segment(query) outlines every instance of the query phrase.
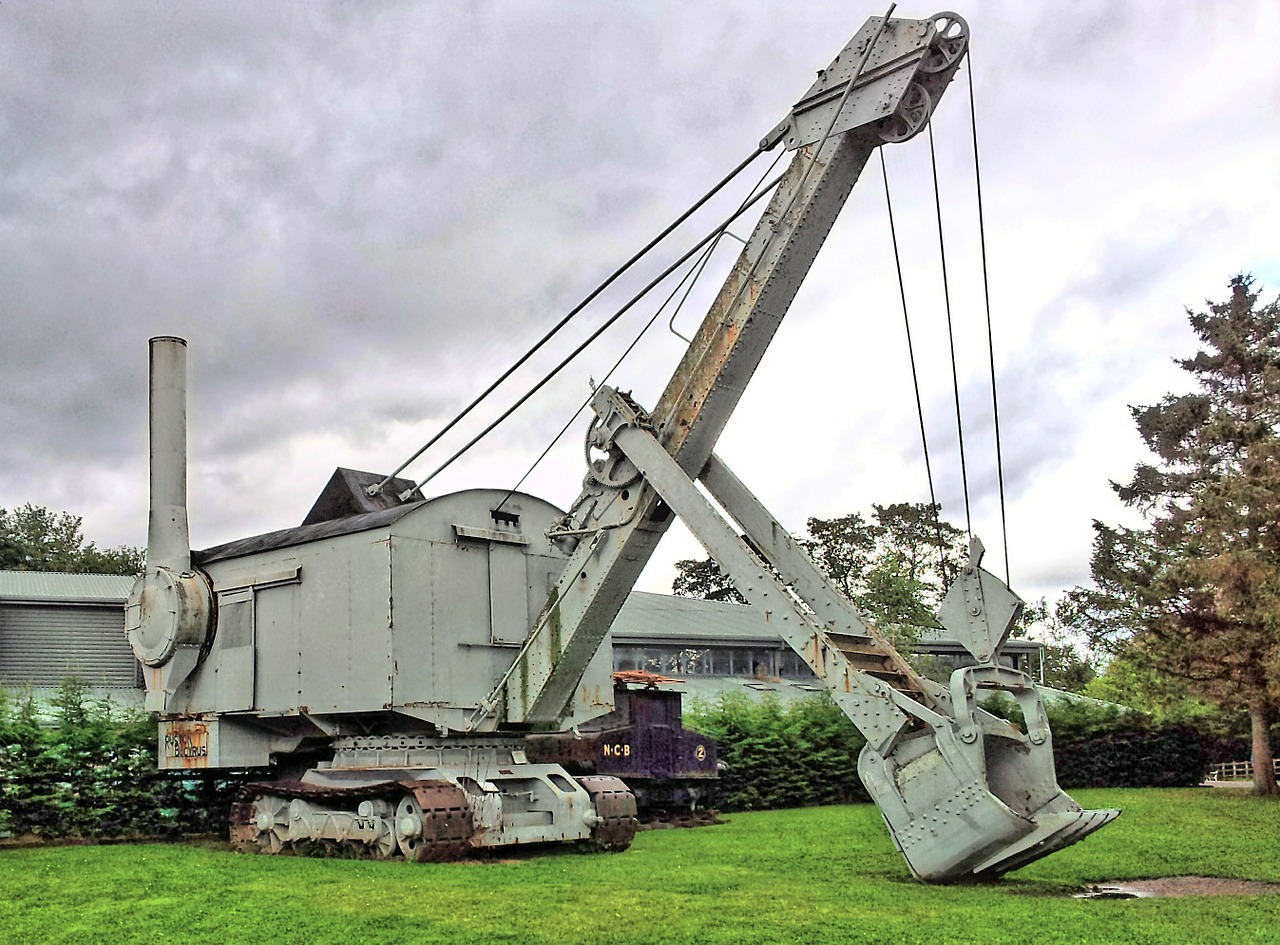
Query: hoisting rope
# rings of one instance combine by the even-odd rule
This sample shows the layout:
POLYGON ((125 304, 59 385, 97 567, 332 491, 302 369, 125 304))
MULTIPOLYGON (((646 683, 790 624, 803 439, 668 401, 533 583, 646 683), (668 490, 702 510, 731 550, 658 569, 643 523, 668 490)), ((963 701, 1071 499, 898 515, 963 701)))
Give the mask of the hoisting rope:
MULTIPOLYGON (((669 326, 672 333, 688 343, 692 343, 674 330, 674 322, 705 269, 723 236, 732 234, 723 229, 703 252, 701 256, 681 279, 624 351, 604 375, 600 383, 606 383, 684 286, 685 291, 669 318, 669 326)), ((558 432, 515 484, 508 491, 495 510, 501 510, 505 504, 519 489, 560 440, 577 421, 585 409, 589 406, 594 395, 594 390, 578 407, 558 432)), ((745 199, 740 211, 745 209, 765 180, 772 172, 785 152, 780 151, 745 199)))
POLYGON ((905 328, 908 352, 930 499, 930 506, 934 519, 939 559, 939 572, 945 586, 948 582, 945 548, 941 527, 940 507, 937 501, 931 466, 921 394, 905 291, 905 284, 898 245, 884 151, 882 146, 878 151, 882 170, 889 227, 905 328))
POLYGON ((429 440, 391 473, 368 489, 369 495, 376 495, 393 479, 450 431, 560 331, 592 301, 735 178, 764 151, 758 146, 750 155, 641 249, 619 267, 572 309, 525 353, 429 440))
MULTIPOLYGON (((478 443, 547 384, 605 331, 614 324, 648 293, 715 239, 745 211, 773 190, 785 175, 785 171, 771 180, 760 193, 744 204, 650 282, 595 330, 566 357, 497 418, 414 486, 400 495, 404 499, 413 492, 432 480, 478 443)), ((441 431, 431 442, 439 440, 441 431)), ((431 445, 430 442, 419 454, 431 445)))
POLYGON ((948 278, 935 147, 931 120, 928 125, 928 130, 939 243, 942 279, 952 374, 957 432, 967 536, 972 540, 972 525, 962 418, 953 321, 948 278))
POLYGON ((999 417, 991 308, 979 157, 973 75, 972 52, 970 44, 967 72, 970 106, 976 191, 988 346, 996 458, 1006 585, 1011 582, 1010 574, 1005 492, 1002 456, 1002 446, 999 417))

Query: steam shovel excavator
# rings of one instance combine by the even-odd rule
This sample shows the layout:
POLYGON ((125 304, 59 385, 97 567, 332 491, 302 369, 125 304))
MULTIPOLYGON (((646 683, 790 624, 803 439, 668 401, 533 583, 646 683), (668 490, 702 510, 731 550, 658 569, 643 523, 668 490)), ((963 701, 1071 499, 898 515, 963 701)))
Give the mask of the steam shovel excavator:
POLYGON ((166 336, 150 341, 151 502, 147 566, 128 603, 127 635, 144 668, 148 708, 160 714, 159 765, 179 769, 262 769, 270 775, 247 789, 231 815, 234 843, 265 852, 337 843, 380 857, 448 861, 482 848, 576 840, 614 851, 628 847, 636 828, 634 796, 620 778, 571 776, 559 764, 530 762, 525 746, 529 734, 564 731, 613 710, 610 657, 600 643, 662 536, 677 515, 706 547, 751 606, 765 613, 868 740, 857 769, 915 877, 931 883, 993 878, 1077 841, 1117 817, 1118 810, 1084 811, 1057 786, 1044 703, 1030 677, 1000 665, 998 656, 1023 602, 983 566, 980 541, 942 603, 939 621, 977 661, 942 686, 922 677, 827 579, 713 449, 868 158, 879 147, 908 140, 924 128, 968 50, 968 27, 957 14, 922 19, 872 17, 759 146, 795 153, 760 220, 654 409, 645 409, 627 393, 604 384, 594 392, 584 488, 567 512, 528 494, 486 488, 426 497, 414 483, 340 468, 301 525, 193 552, 189 547, 186 502, 186 341, 166 336), (1009 692, 1024 709, 1026 732, 980 709, 980 693, 1009 692))

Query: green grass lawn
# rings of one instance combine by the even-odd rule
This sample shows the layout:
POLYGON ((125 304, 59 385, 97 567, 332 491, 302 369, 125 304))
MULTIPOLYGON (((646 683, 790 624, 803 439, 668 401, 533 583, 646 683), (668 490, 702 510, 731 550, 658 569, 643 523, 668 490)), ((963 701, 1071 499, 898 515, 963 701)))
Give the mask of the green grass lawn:
POLYGON ((626 854, 531 851, 512 858, 441 865, 237 855, 216 846, 171 844, 15 849, 0 852, 0 942, 13 943, 201 942, 390 945, 394 943, 840 943, 1144 943, 1280 942, 1280 896, 1197 897, 1130 900, 1074 900, 1066 894, 1088 882, 1196 874, 1280 882, 1280 803, 1229 790, 1100 790, 1075 792, 1084 806, 1125 808, 1120 820, 1087 840, 987 886, 929 887, 913 883, 873 806, 854 806, 733 815, 723 827, 642 832, 626 854))

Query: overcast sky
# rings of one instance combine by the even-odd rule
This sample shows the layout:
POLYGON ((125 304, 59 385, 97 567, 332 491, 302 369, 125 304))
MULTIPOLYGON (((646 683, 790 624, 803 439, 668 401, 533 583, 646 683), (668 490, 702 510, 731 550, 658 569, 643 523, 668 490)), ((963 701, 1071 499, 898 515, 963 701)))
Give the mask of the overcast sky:
MULTIPOLYGON (((29 502, 76 513, 99 546, 146 543, 146 338, 175 333, 190 340, 190 518, 195 548, 298 524, 336 465, 390 472, 617 265, 750 152, 877 6, 843 2, 431 3, 7 2, 0 15, 0 508, 29 502)), ((1108 486, 1144 455, 1127 409, 1189 384, 1171 360, 1195 350, 1183 308, 1223 298, 1231 275, 1251 271, 1269 300, 1280 290, 1280 63, 1280 6, 1273 1, 1180 3, 986 1, 956 10, 970 21, 1014 588, 1029 599, 1087 581, 1092 520, 1131 521, 1108 486)), ((807 520, 928 497, 878 162, 871 162, 717 449, 793 532, 807 520)), ((941 101, 935 126, 974 527, 998 562, 1001 547, 966 74, 941 101)), ((951 522, 965 524, 927 139, 886 149, 938 495, 951 522)), ((642 304, 474 453, 434 481, 429 491, 513 486, 667 294, 642 304)), ((421 478, 626 300, 638 274, 507 386, 494 404, 407 472, 421 478)), ((651 406, 684 349, 663 317, 611 380, 651 406)), ((564 507, 576 496, 582 474, 580 421, 525 487, 564 507)), ((689 535, 672 532, 639 586, 669 590, 675 558, 701 553, 689 535)), ((722 249, 675 323, 693 332, 734 254, 722 249)), ((713 224, 710 216, 678 234, 681 250, 713 224)), ((896 15, 928 16, 934 9, 903 4, 896 15)))

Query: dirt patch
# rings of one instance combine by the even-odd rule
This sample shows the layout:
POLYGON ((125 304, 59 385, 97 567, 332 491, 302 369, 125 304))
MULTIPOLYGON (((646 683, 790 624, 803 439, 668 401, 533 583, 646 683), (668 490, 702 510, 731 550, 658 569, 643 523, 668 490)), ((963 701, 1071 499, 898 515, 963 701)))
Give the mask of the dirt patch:
POLYGON ((1094 884, 1087 887, 1085 891, 1074 894, 1076 898, 1119 899, 1188 896, 1243 895, 1280 894, 1280 884, 1202 876, 1181 876, 1094 884))

